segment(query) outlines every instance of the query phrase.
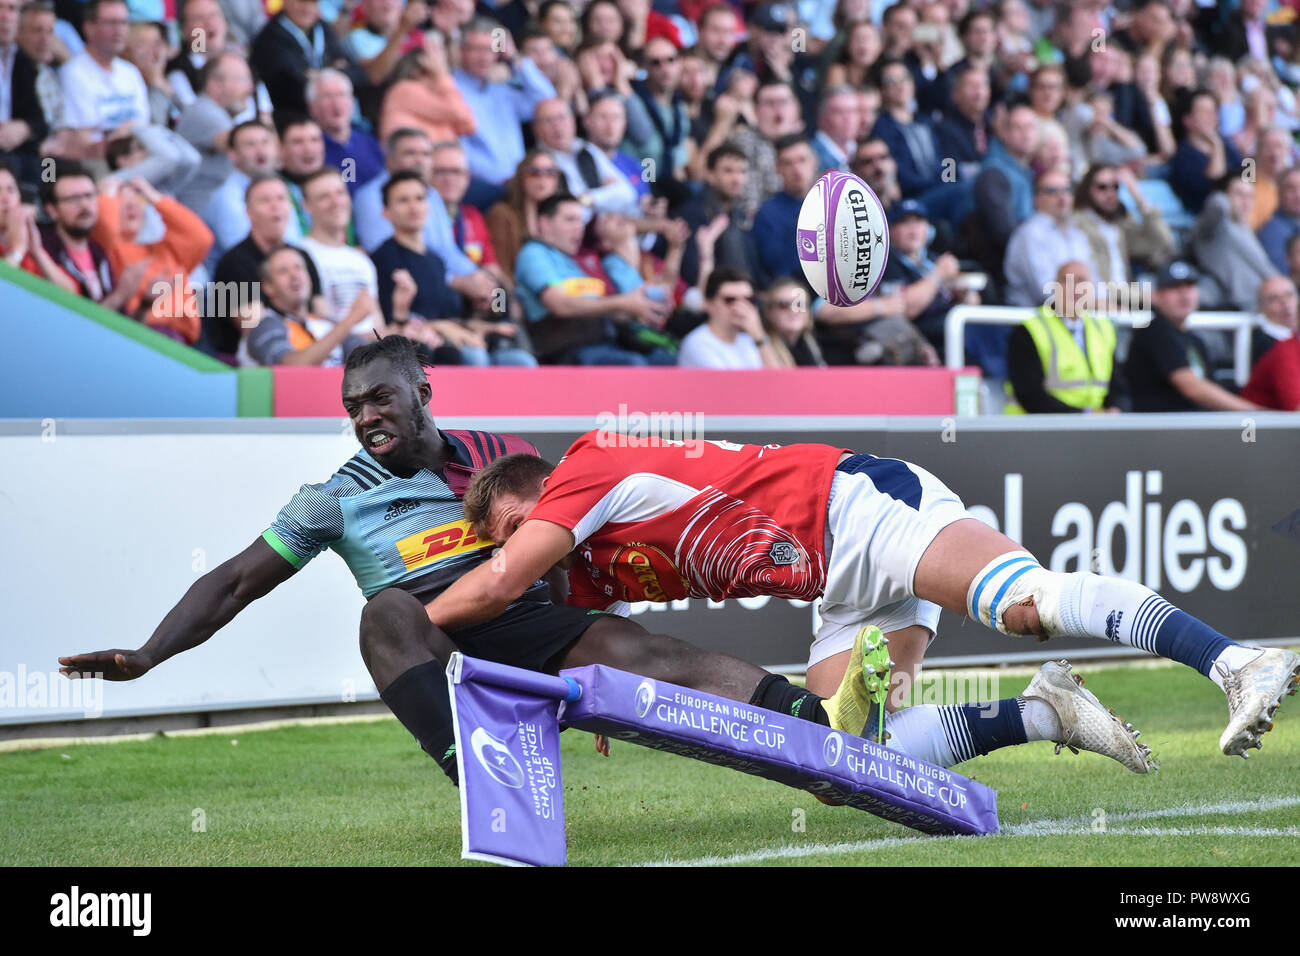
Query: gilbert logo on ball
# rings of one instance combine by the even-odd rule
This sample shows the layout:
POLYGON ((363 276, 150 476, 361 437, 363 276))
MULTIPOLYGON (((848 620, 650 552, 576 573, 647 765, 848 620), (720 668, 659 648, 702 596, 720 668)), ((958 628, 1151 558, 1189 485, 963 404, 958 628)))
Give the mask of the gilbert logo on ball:
POLYGON ((815 184, 803 201, 797 223, 797 243, 799 260, 808 281, 817 294, 836 306, 849 306, 864 301, 879 286, 889 254, 889 235, 885 211, 874 191, 858 177, 844 172, 830 171, 815 184))

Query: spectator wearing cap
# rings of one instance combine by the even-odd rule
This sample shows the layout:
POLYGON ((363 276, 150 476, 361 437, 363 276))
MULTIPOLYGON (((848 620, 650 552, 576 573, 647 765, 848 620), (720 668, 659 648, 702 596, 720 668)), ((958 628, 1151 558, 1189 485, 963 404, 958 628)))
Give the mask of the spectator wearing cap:
POLYGON ((944 322, 950 307, 965 302, 978 303, 978 294, 959 295, 949 285, 960 273, 958 259, 948 252, 932 258, 929 250, 930 222, 924 207, 915 200, 904 199, 892 206, 888 218, 890 234, 890 256, 882 278, 881 295, 900 293, 902 298, 902 313, 938 352, 943 352, 945 337, 944 322))
POLYGON ((935 136, 941 155, 957 162, 957 175, 962 180, 974 180, 979 174, 982 164, 988 153, 991 140, 991 131, 987 116, 991 96, 987 70, 975 64, 968 64, 959 70, 950 71, 950 105, 946 115, 936 127, 935 136))
POLYGON ((707 320, 684 338, 678 356, 678 364, 683 367, 730 369, 780 368, 785 366, 763 325, 756 303, 754 289, 748 276, 738 271, 719 268, 710 273, 704 291, 704 297, 707 320))
POLYGON ((573 111, 567 102, 559 99, 548 99, 537 106, 534 125, 539 145, 547 149, 562 172, 569 191, 582 206, 586 222, 597 212, 619 212, 633 216, 640 214, 636 191, 605 153, 577 135, 573 111))
POLYGON ((1228 173, 1236 173, 1242 168, 1239 154, 1231 142, 1224 139, 1219 132, 1218 99, 1208 90, 1203 88, 1181 94, 1175 113, 1175 129, 1181 141, 1169 165, 1168 182, 1189 212, 1199 214, 1215 183, 1228 173))
POLYGON ((818 125, 812 143, 821 173, 836 170, 847 172, 856 147, 855 141, 860 127, 860 114, 857 93, 850 85, 829 86, 824 93, 818 112, 818 125))
POLYGON ((1134 330, 1125 365, 1134 412, 1157 412, 1215 410, 1255 410, 1259 406, 1232 393, 1213 382, 1209 376, 1209 361, 1204 345, 1186 327, 1188 317, 1197 310, 1199 303, 1199 274, 1191 265, 1180 260, 1168 264, 1157 276, 1150 324, 1134 330))
POLYGON ((1300 411, 1300 325, 1297 321, 1297 308, 1300 303, 1295 285, 1286 277, 1273 277, 1260 285, 1260 309, 1265 330, 1256 329, 1256 337, 1267 340, 1268 346, 1254 362, 1251 375, 1241 394, 1242 398, 1266 408, 1285 411, 1300 411))
POLYGON ((1211 307, 1226 305, 1231 309, 1248 312, 1256 306, 1259 284, 1266 278, 1280 273, 1251 229, 1248 220, 1253 201, 1254 183, 1243 179, 1238 173, 1232 172, 1222 177, 1215 192, 1206 202, 1190 235, 1189 248, 1203 272, 1213 278, 1222 292, 1222 302, 1211 302, 1211 307))
POLYGON ((321 129, 325 148, 325 164, 342 171, 349 193, 355 195, 357 189, 384 172, 384 155, 376 138, 352 122, 357 106, 351 79, 343 72, 332 69, 326 69, 312 75, 306 85, 306 97, 310 115, 321 129))
POLYGON ((1287 272, 1286 249, 1288 241, 1300 232, 1300 168, 1292 167, 1283 174, 1278 185, 1278 208, 1258 231, 1259 240, 1270 260, 1281 272, 1287 272))
POLYGON ((729 64, 721 71, 719 80, 720 88, 726 88, 732 71, 745 70, 757 77, 760 82, 777 81, 788 83, 795 94, 805 125, 813 126, 817 107, 818 62, 809 52, 795 52, 799 45, 794 42, 794 31, 799 22, 792 7, 784 3, 762 3, 756 7, 749 21, 749 41, 746 46, 738 47, 729 64))
POLYGON ((655 183, 684 179, 688 155, 688 142, 691 124, 685 101, 680 92, 681 66, 678 48, 664 37, 655 37, 646 42, 642 61, 646 74, 646 79, 633 81, 633 95, 627 99, 627 140, 635 155, 654 161, 655 171, 655 183))
POLYGON ((807 138, 800 134, 792 134, 777 141, 777 166, 783 185, 783 190, 765 201, 756 214, 752 232, 755 242, 762 286, 767 286, 773 279, 799 276, 801 272, 797 245, 793 240, 802 203, 819 176, 817 158, 807 138))
POLYGON ((495 38, 496 23, 485 18, 475 18, 466 26, 461 37, 459 64, 452 74, 463 98, 476 117, 493 118, 491 122, 481 122, 472 134, 463 137, 472 176, 469 198, 477 207, 487 209, 500 196, 503 185, 514 173, 525 153, 522 125, 533 121, 535 110, 541 102, 556 97, 556 88, 530 57, 516 54, 509 58, 509 78, 503 82, 497 71, 502 55, 495 38))
POLYGON ((734 144, 724 144, 709 152, 703 191, 676 210, 676 216, 686 222, 691 231, 684 251, 681 272, 688 285, 697 286, 701 272, 700 251, 696 238, 697 231, 723 216, 726 222, 713 244, 713 261, 719 267, 729 268, 751 275, 756 271, 749 221, 746 217, 742 199, 750 165, 748 156, 734 144))
POLYGON ((1070 178, 1061 172, 1053 170, 1042 174, 1034 185, 1034 201, 1035 213, 1018 226, 1007 244, 1005 272, 1007 283, 1007 302, 1012 305, 1039 306, 1046 295, 1044 291, 1053 280, 1062 263, 1074 260, 1092 264, 1092 250, 1084 233, 1075 223, 1071 215, 1074 211, 1074 197, 1070 189, 1070 178))
POLYGON ((250 62, 256 73, 265 84, 276 112, 285 111, 303 113, 307 111, 304 80, 309 71, 318 71, 330 66, 348 72, 355 82, 364 82, 364 77, 351 62, 335 32, 322 22, 319 0, 284 0, 282 9, 270 19, 253 40, 250 52, 250 62))
POLYGON ((1086 262, 1070 261, 1061 265, 1053 291, 1030 319, 1012 331, 1008 341, 1008 372, 1006 413, 1070 413, 1119 412, 1131 407, 1126 379, 1120 364, 1115 361, 1117 335, 1113 324, 1107 317, 1091 314, 1096 307, 1094 278, 1086 262))

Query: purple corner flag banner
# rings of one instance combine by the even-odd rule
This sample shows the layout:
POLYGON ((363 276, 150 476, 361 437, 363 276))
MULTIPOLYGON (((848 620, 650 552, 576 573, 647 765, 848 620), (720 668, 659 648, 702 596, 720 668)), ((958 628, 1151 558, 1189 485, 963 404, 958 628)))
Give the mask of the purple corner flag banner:
POLYGON ((560 753, 558 712, 561 700, 574 695, 575 685, 565 679, 462 656, 454 653, 448 667, 459 772, 463 839, 462 858, 509 864, 565 865, 566 847, 560 753))
POLYGON ((563 671, 582 685, 581 699, 565 705, 560 715, 565 725, 739 770, 803 789, 931 834, 983 834, 998 833, 996 791, 946 769, 808 721, 598 665, 563 671))

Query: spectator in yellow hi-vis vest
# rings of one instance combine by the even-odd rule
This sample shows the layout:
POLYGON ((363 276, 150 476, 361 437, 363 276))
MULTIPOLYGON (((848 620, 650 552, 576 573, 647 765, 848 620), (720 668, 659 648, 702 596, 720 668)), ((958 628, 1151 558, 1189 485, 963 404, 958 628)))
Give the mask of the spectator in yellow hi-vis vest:
POLYGON ((1115 363, 1116 331, 1110 320, 1089 313, 1096 301, 1094 280, 1090 267, 1081 261, 1068 261, 1059 268, 1054 289, 1048 290, 1047 300, 1030 319, 1013 331, 1008 343, 1007 413, 1077 413, 1118 412, 1130 408, 1126 378, 1115 363))

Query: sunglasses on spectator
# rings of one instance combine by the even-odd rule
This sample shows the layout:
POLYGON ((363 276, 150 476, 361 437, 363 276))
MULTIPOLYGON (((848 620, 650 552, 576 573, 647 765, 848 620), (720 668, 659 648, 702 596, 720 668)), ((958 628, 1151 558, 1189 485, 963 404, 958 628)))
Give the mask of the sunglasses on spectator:
POLYGON ((530 166, 525 171, 528 176, 556 176, 559 172, 557 167, 546 167, 530 166))
POLYGON ((647 65, 651 67, 656 67, 677 62, 678 58, 676 55, 659 58, 651 58, 646 61, 647 65))
POLYGON ((755 302, 755 297, 751 295, 744 296, 740 295, 729 295, 720 297, 724 305, 731 306, 741 302, 746 302, 752 304, 755 302))

